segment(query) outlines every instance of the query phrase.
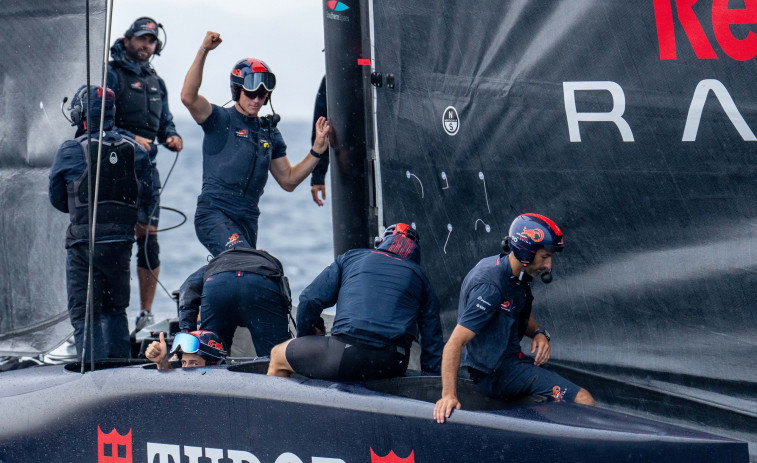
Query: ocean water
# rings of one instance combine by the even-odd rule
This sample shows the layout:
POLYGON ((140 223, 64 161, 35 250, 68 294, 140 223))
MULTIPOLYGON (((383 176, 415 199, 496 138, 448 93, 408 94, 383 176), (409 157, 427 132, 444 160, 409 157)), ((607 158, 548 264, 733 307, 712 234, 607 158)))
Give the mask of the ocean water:
MULTIPOLYGON (((312 201, 309 176, 294 192, 285 192, 269 174, 269 179, 260 202, 261 215, 259 223, 258 248, 267 250, 281 261, 290 282, 294 304, 296 305, 300 292, 334 259, 330 191, 327 180, 327 200, 322 208, 312 201)), ((202 187, 202 130, 192 119, 176 119, 176 126, 184 141, 184 149, 178 156, 174 169, 166 182, 166 178, 176 155, 162 146, 158 154, 158 166, 164 187, 160 205, 180 210, 187 215, 187 222, 178 228, 159 233, 161 267, 159 278, 169 293, 178 289, 188 275, 207 262, 209 254, 196 237, 193 224, 197 198, 202 187)), ((289 121, 284 115, 278 126, 287 144, 287 155, 291 163, 295 164, 303 159, 310 149, 311 121, 289 121)), ((159 286, 152 306, 156 320, 176 316, 176 304, 159 286)), ((136 275, 136 262, 133 257, 130 306, 127 312, 131 329, 140 309, 138 283, 136 275)), ((180 223, 181 217, 174 212, 162 209, 159 228, 166 228, 180 223)))

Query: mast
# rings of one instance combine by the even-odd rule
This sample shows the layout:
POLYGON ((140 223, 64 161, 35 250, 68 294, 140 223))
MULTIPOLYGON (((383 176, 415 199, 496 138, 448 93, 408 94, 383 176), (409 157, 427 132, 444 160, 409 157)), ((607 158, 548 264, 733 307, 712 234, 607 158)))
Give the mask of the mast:
POLYGON ((371 86, 363 84, 370 81, 371 66, 358 64, 370 59, 370 37, 368 0, 348 4, 337 1, 324 1, 324 29, 325 39, 327 104, 329 117, 334 136, 330 150, 330 159, 334 248, 335 255, 356 248, 370 247, 377 230, 373 168, 373 146, 371 86))

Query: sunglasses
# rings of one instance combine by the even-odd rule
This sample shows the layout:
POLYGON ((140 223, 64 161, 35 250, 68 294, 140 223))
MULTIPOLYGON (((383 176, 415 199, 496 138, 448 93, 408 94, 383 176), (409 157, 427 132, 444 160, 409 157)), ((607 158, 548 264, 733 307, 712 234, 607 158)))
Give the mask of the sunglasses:
POLYGON ((262 88, 259 89, 255 91, 253 91, 243 90, 244 94, 250 99, 260 98, 261 99, 265 99, 268 95, 269 92, 262 88))

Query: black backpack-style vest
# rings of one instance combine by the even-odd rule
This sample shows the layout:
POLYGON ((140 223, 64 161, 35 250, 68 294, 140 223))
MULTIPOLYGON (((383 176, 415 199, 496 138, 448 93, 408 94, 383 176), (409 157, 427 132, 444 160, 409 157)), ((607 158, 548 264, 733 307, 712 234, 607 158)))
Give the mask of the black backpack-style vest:
MULTIPOLYGON (((135 148, 133 143, 122 137, 116 142, 103 141, 101 159, 97 217, 97 224, 121 224, 133 226, 137 220, 137 206, 140 188, 135 169, 135 148)), ((90 182, 94 196, 99 143, 98 140, 92 139, 89 155, 85 155, 87 167, 80 177, 68 185, 68 202, 72 225, 84 225, 88 223, 88 205, 89 201, 88 182, 90 182)), ((75 140, 81 144, 83 154, 87 152, 87 136, 83 135, 75 140)))
POLYGON ((119 83, 119 91, 117 95, 115 125, 153 141, 159 130, 162 111, 162 99, 160 81, 156 75, 138 76, 117 65, 112 66, 118 75, 119 83))

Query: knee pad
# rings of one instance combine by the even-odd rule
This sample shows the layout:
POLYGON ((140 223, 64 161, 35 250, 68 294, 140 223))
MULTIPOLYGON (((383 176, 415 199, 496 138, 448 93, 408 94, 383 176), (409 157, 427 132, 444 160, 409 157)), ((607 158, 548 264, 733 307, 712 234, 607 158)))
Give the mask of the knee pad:
POLYGON ((160 266, 159 253, 159 246, 157 236, 158 235, 148 234, 146 239, 143 237, 137 239, 138 248, 137 255, 137 266, 141 268, 152 269, 158 268, 160 266))

